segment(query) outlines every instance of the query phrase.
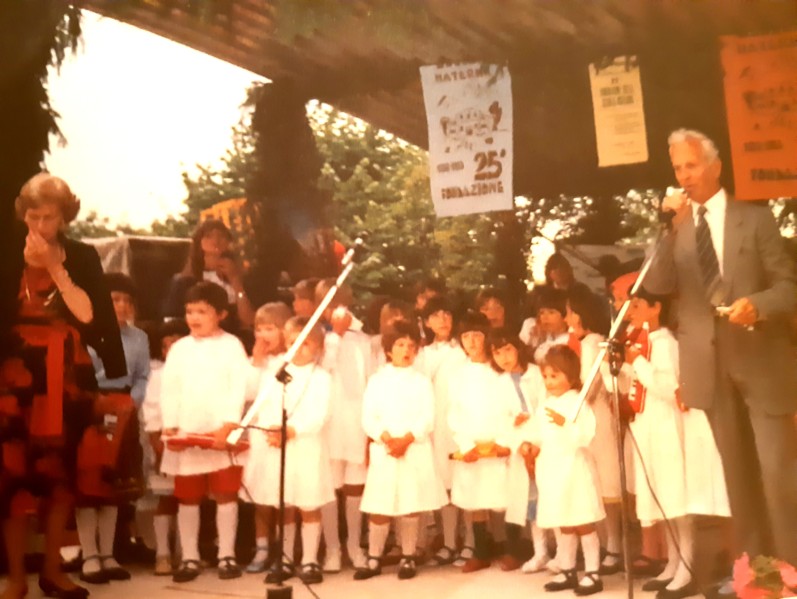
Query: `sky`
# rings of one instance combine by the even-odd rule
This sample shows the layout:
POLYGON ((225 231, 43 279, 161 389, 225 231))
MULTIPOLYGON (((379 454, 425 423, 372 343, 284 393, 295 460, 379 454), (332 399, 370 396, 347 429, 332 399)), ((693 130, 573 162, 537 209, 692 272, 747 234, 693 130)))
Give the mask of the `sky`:
POLYGON ((52 70, 49 77, 49 95, 54 110, 60 114, 59 125, 68 143, 60 148, 56 138, 51 139, 51 154, 44 159, 48 170, 66 180, 81 200, 81 218, 93 211, 115 223, 126 223, 140 227, 181 211, 186 192, 180 174, 198 164, 216 164, 231 144, 231 127, 239 121, 247 89, 253 80, 265 80, 257 75, 166 39, 125 24, 84 11, 82 47, 65 61, 59 72, 52 70))

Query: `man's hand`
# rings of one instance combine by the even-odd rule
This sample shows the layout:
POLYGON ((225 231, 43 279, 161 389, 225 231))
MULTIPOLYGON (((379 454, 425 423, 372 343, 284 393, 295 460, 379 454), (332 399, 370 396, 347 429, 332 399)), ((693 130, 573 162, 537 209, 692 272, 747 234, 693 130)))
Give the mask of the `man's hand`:
POLYGON ((672 211, 674 214, 672 222, 674 227, 679 225, 691 215, 691 210, 690 201, 683 191, 676 190, 671 194, 666 195, 662 201, 661 208, 663 212, 672 211))
POLYGON ((743 297, 735 301, 730 307, 728 318, 730 323, 742 326, 752 326, 758 321, 758 313, 756 308, 749 298, 743 297))
POLYGON ((565 424, 565 417, 551 408, 547 407, 545 410, 550 422, 551 422, 561 427, 565 424))

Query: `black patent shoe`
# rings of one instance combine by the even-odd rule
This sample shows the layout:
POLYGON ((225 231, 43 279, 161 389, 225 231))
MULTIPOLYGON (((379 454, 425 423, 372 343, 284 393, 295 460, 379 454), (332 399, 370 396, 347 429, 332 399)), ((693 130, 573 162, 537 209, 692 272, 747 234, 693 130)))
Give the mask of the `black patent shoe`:
POLYGON ((323 574, 320 565, 316 563, 310 563, 301 565, 301 569, 299 577, 306 585, 323 583, 323 574))
POLYGON ((381 561, 379 558, 372 556, 368 556, 366 564, 366 567, 357 569, 353 575, 354 580, 366 580, 381 574, 381 561))
POLYGON ((59 586, 51 580, 40 576, 38 582, 38 584, 44 596, 59 599, 86 599, 90 593, 86 588, 78 586, 68 589, 59 586))
POLYGON ((91 572, 85 572, 81 571, 78 577, 82 581, 91 584, 107 584, 110 580, 107 573, 102 566, 102 561, 100 557, 96 555, 85 557, 82 563, 85 563, 91 560, 96 560, 99 567, 98 570, 91 572))
POLYGON ((577 572, 574 570, 562 570, 557 576, 558 579, 561 575, 565 578, 559 580, 555 579, 549 582, 544 585, 544 590, 548 592, 556 592, 566 590, 575 590, 578 586, 577 572))
POLYGON ((646 592, 657 592, 667 587, 673 579, 671 578, 660 580, 655 578, 645 582, 642 586, 642 590, 646 592))
POLYGON ((194 580, 201 574, 201 563, 197 560, 183 560, 178 569, 174 571, 172 578, 175 583, 186 583, 194 580))
POLYGON ((402 580, 410 579, 416 577, 417 569, 416 562, 414 556, 403 556, 399 564, 398 574, 398 578, 402 580))
POLYGON ((226 580, 238 578, 242 576, 242 569, 237 563, 234 557, 227 556, 219 559, 217 566, 218 577, 222 580, 226 580))
POLYGON ((682 599, 700 594, 698 588, 694 581, 691 581, 679 589, 672 590, 665 588, 657 592, 656 599, 682 599))
POLYGON ((271 566, 271 568, 265 578, 265 582, 269 584, 274 584, 289 579, 295 575, 295 569, 292 563, 286 562, 281 563, 277 562, 271 566))
POLYGON ((112 556, 101 556, 100 558, 102 566, 102 570, 105 574, 108 581, 123 581, 132 579, 129 571, 117 564, 107 568, 105 565, 106 560, 112 559, 112 556))
POLYGON ((580 581, 574 591, 576 596, 588 596, 603 591, 604 587, 603 583, 598 572, 585 572, 585 578, 580 581))

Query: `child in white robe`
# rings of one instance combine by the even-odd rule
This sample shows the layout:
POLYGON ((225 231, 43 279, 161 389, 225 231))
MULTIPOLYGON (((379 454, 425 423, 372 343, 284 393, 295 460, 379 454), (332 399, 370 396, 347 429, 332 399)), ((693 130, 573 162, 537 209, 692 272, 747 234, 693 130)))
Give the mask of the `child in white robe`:
MULTIPOLYGON (((638 517, 644 526, 666 519, 673 525, 665 528, 668 558, 664 569, 657 577, 644 584, 646 590, 659 591, 675 599, 698 593, 691 573, 694 551, 694 524, 691 518, 687 485, 686 431, 684 425, 684 408, 678 399, 678 344, 673 334, 663 326, 663 316, 666 312, 667 298, 649 293, 642 286, 632 299, 629 313, 632 326, 649 330, 647 355, 634 344, 626 348, 626 364, 632 369, 632 383, 638 411, 631 425, 634 440, 636 467, 636 508, 638 517)), ((710 495, 722 495, 722 480, 715 477, 702 481, 697 481, 692 493, 697 497, 702 487, 710 495), (720 490, 714 494, 715 484, 720 490)), ((718 454, 710 451, 693 459, 710 463, 719 463, 718 454)), ((691 428, 697 431, 700 424, 695 422, 691 428)))
POLYGON ((369 375, 374 373, 388 363, 382 345, 382 338, 390 329, 394 322, 399 321, 413 322, 413 313, 412 306, 403 301, 394 299, 388 299, 381 307, 379 313, 379 333, 371 337, 371 371, 369 375))
POLYGON ((537 453, 534 467, 539 494, 537 510, 537 523, 542 528, 561 528, 557 552, 558 565, 562 571, 544 586, 546 591, 574 590, 577 595, 587 596, 604 590, 600 575, 600 543, 596 526, 605 516, 599 492, 597 470, 590 449, 596 427, 594 412, 586 402, 582 404, 579 397, 581 364, 578 356, 567 346, 558 345, 551 348, 546 355, 542 367, 542 374, 548 395, 540 405, 532 423, 531 448, 524 448, 533 456, 537 453), (580 581, 577 577, 576 560, 579 541, 583 552, 586 572, 580 581))
POLYGON ((567 345, 569 337, 568 327, 565 321, 567 297, 566 292, 547 286, 540 289, 537 306, 537 323, 541 336, 539 343, 534 350, 534 362, 540 364, 549 349, 555 345, 567 345))
POLYGON ((492 539, 487 529, 490 511, 503 512, 507 507, 507 458, 510 457, 517 396, 510 380, 502 377, 490 367, 485 336, 489 329, 489 322, 483 314, 471 311, 467 313, 460 324, 460 342, 469 360, 456 369, 450 392, 448 421, 459 455, 453 466, 451 500, 454 505, 471 513, 474 533, 474 556, 465 562, 461 570, 466 573, 488 568, 491 563, 492 539))
MULTIPOLYGON (((448 421, 448 405, 451 385, 457 370, 467 359, 457 340, 452 336, 454 324, 452 307, 446 297, 438 296, 427 299, 423 311, 423 324, 431 331, 433 338, 431 343, 421 348, 413 366, 431 380, 435 397, 434 425, 432 436, 432 441, 436 470, 450 498, 452 482, 452 462, 449 456, 457 450, 448 421)), ((455 562, 457 558, 456 547, 456 538, 459 513, 463 514, 465 533, 462 550, 459 555, 462 564, 473 556, 473 529, 469 518, 465 519, 465 513, 449 502, 440 509, 440 517, 443 535, 443 545, 432 558, 437 565, 447 565, 455 562)))
MULTIPOLYGON (((145 452, 145 458, 150 460, 148 488, 158 499, 153 522, 155 537, 156 560, 154 574, 160 576, 171 575, 173 570, 171 552, 169 544, 169 534, 178 508, 174 495, 174 481, 173 477, 159 473, 164 447, 161 435, 163 427, 161 406, 163 362, 159 361, 151 370, 142 407, 142 413, 145 432, 148 438, 149 450, 145 452)), ((188 333, 187 326, 181 321, 174 320, 163 324, 160 331, 161 345, 161 357, 165 360, 172 345, 188 333)))
POLYGON ((370 514, 368 562, 366 567, 358 570, 353 577, 360 581, 381 573, 381 560, 392 517, 398 520, 402 556, 398 571, 399 579, 411 579, 416 573, 415 553, 419 531, 419 514, 439 509, 447 500, 444 488, 436 473, 430 436, 434 421, 434 398, 430 380, 412 367, 419 342, 419 332, 416 323, 397 321, 381 336, 388 363, 370 378, 366 391, 363 409, 363 428, 373 441, 370 445, 370 463, 361 507, 363 512, 370 514))
MULTIPOLYGON (((273 378, 282 362, 281 357, 285 350, 284 329, 285 324, 291 316, 290 308, 282 302, 271 302, 259 307, 254 316, 255 334, 255 341, 252 354, 250 373, 247 383, 247 404, 257 396, 263 386, 267 384, 277 384, 273 378)), ((265 572, 269 558, 269 536, 273 529, 273 509, 265 505, 256 505, 254 514, 256 549, 254 556, 246 568, 247 573, 260 573, 265 572)), ((245 457, 243 474, 244 488, 241 492, 241 499, 247 502, 253 501, 248 492, 254 493, 253 489, 262 484, 262 472, 260 468, 254 469, 249 464, 249 457, 258 453, 250 451, 245 457)), ((255 444, 262 442, 261 435, 249 435, 257 438, 255 444)))
MULTIPOLYGON (((601 575, 609 575, 622 571, 621 541, 621 494, 620 471, 617 444, 616 422, 609 394, 598 371, 587 396, 596 418, 596 432, 591 447, 598 470, 600 482, 600 491, 606 513, 605 531, 606 535, 605 555, 600 570, 601 575)), ((597 297, 583 287, 575 287, 568 295, 567 313, 566 320, 570 330, 570 341, 568 345, 579 355, 581 362, 581 379, 584 385, 600 352, 600 345, 605 339, 608 328, 604 310, 597 297)))
MULTIPOLYGON (((316 324, 286 369, 291 380, 285 385, 264 382, 258 399, 261 403, 255 420, 256 426, 269 431, 253 430, 250 436, 251 445, 245 469, 245 485, 256 505, 274 508, 279 507, 282 407, 284 402, 287 415, 287 431, 284 500, 286 505, 284 527, 283 555, 266 577, 266 582, 276 582, 282 569, 282 578, 289 577, 296 571, 292 562, 296 531, 295 509, 301 513, 302 563, 299 575, 306 584, 321 583, 323 576, 317 558, 321 532, 321 507, 335 498, 323 429, 328 418, 331 387, 331 377, 319 364, 324 335, 321 326, 316 324)), ((286 345, 292 344, 307 323, 307 319, 294 317, 286 322, 284 331, 286 345)))
MULTIPOLYGON (((353 328, 355 320, 348 309, 353 300, 351 289, 345 284, 340 287, 323 315, 324 321, 330 328, 325 337, 322 364, 332 377, 332 393, 330 401, 330 416, 326 429, 327 440, 334 488, 342 491, 348 535, 347 550, 349 558, 356 569, 365 566, 365 555, 360 546, 362 530, 362 516, 360 505, 366 477, 366 453, 367 439, 362 427, 362 402, 368 376, 372 372, 370 339, 366 334, 353 328)), ((323 568, 325 572, 339 572, 342 564, 337 503, 333 501, 322 507, 322 526, 326 549, 326 557, 323 568)), ((316 286, 316 299, 319 303, 334 284, 334 279, 324 279, 316 286)))
POLYGON ((249 364, 244 348, 239 340, 221 329, 220 323, 226 315, 228 300, 225 290, 214 283, 200 281, 186 294, 186 321, 191 334, 179 340, 171 348, 163 370, 161 405, 163 421, 163 435, 166 445, 160 471, 175 476, 175 495, 179 501, 178 525, 183 561, 173 575, 174 582, 189 582, 200 574, 198 540, 201 500, 209 494, 217 503, 216 521, 219 538, 219 557, 218 574, 221 579, 238 578, 242 573, 234 557, 238 509, 237 499, 241 481, 241 467, 232 465, 226 442, 229 433, 239 424, 243 409, 249 364), (169 437, 181 434, 206 434, 214 438, 214 450, 191 447, 178 450, 169 448, 169 437))
POLYGON ((527 524, 530 501, 536 502, 536 485, 530 480, 525 456, 521 455, 520 448, 529 439, 532 428, 531 420, 539 404, 545 398, 545 389, 539 368, 530 362, 530 349, 516 336, 504 329, 490 331, 488 338, 492 366, 504 378, 510 378, 516 393, 514 425, 513 429, 512 454, 509 459, 507 493, 508 506, 505 515, 506 553, 501 559, 501 570, 510 571, 523 567, 524 574, 542 570, 550 559, 544 531, 532 520, 531 527, 534 556, 524 564, 521 535, 527 524))

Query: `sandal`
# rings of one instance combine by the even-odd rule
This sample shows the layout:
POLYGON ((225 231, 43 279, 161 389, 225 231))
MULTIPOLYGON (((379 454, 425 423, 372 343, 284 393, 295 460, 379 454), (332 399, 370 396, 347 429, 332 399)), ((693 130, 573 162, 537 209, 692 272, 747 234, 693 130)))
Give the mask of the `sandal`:
POLYGON ((415 577, 417 572, 417 568, 414 556, 402 556, 399 566, 398 573, 398 578, 401 580, 407 580, 415 577))
POLYGON ((604 587, 603 583, 598 572, 585 572, 584 578, 580 581, 574 591, 575 595, 580 596, 588 596, 603 591, 604 587))
POLYGON ((599 573, 601 576, 612 575, 621 572, 623 568, 622 555, 618 553, 608 552, 607 550, 599 568, 599 573), (613 563, 606 563, 608 560, 613 560, 613 563))
POLYGON ((377 557, 368 555, 366 563, 366 566, 356 570, 353 576, 354 580, 366 580, 381 574, 381 560, 377 557))
POLYGON ((548 592, 556 592, 566 590, 575 590, 578 586, 577 571, 573 569, 571 570, 563 570, 552 580, 544 585, 544 590, 548 592))
POLYGON ((313 584, 317 584, 323 582, 323 575, 322 570, 319 564, 312 562, 313 563, 302 564, 299 576, 303 583, 308 585, 313 584))
POLYGON ((177 570, 173 573, 172 578, 173 582, 180 583, 189 582, 197 578, 201 572, 201 563, 197 560, 183 560, 177 570))
POLYGON ((457 557, 454 549, 446 546, 443 546, 437 551, 435 555, 431 558, 434 563, 439 566, 449 565, 453 563, 457 557))
POLYGON ((81 569, 79 576, 79 579, 84 582, 91 584, 106 584, 110 582, 110 579, 107 573, 103 568, 102 559, 99 555, 91 555, 93 556, 88 556, 83 559, 83 564, 92 560, 97 560, 99 567, 97 571, 85 572, 81 569))
POLYGON ((234 579, 242 576, 242 570, 236 561, 234 557, 228 556, 219 559, 217 567, 218 575, 219 579, 224 580, 234 579))

